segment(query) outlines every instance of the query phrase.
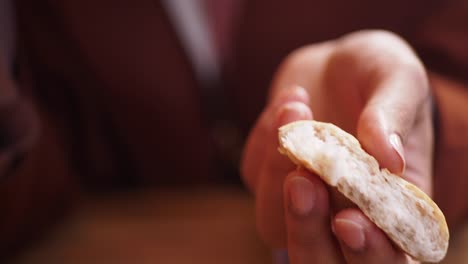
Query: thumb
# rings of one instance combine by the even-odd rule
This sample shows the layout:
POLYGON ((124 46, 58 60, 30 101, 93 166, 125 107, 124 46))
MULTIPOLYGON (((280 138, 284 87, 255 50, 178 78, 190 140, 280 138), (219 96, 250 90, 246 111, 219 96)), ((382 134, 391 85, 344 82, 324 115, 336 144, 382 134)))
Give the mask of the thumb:
POLYGON ((402 71, 393 74, 387 77, 376 85, 376 89, 368 95, 367 102, 359 118, 357 129, 357 137, 365 149, 378 160, 381 166, 388 169, 392 172, 401 175, 404 173, 406 163, 404 145, 409 134, 415 126, 417 122, 420 122, 423 116, 424 107, 429 105, 429 92, 427 79, 425 74, 417 74, 413 71, 407 72, 402 71))

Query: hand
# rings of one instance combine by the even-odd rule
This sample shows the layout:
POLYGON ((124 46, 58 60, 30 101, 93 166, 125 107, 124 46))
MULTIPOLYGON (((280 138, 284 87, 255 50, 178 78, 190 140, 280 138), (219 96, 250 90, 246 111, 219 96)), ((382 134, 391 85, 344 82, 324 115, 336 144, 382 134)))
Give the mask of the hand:
POLYGON ((379 31, 364 31, 351 34, 337 40, 301 48, 290 55, 278 70, 271 88, 269 101, 253 129, 245 146, 242 165, 242 172, 245 182, 256 195, 257 228, 262 238, 274 248, 287 248, 292 263, 411 263, 410 259, 392 244, 383 232, 378 228, 359 210, 350 206, 345 199, 326 186, 317 176, 305 171, 295 170, 295 166, 285 157, 278 153, 277 130, 279 126, 300 119, 313 119, 334 123, 357 137, 365 149, 379 161, 382 166, 414 183, 430 195, 432 187, 432 176, 431 172, 433 137, 430 106, 430 91, 424 67, 406 43, 391 33, 379 31))
POLYGON ((0 51, 0 181, 12 169, 14 168, 23 156, 31 147, 38 136, 39 130, 38 117, 30 101, 20 95, 13 81, 9 76, 5 61, 0 51))

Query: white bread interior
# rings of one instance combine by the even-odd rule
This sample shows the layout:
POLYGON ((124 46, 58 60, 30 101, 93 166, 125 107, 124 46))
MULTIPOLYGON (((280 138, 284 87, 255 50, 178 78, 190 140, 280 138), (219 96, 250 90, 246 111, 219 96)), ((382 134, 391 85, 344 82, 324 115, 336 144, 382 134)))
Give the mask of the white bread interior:
POLYGON ((358 206, 368 218, 384 231, 395 244, 415 259, 424 262, 440 262, 445 256, 448 248, 449 234, 448 228, 443 214, 436 204, 423 192, 417 187, 385 169, 381 169, 376 159, 364 151, 356 138, 332 124, 313 121, 297 121, 284 126, 279 129, 280 152, 286 155, 296 164, 316 173, 328 184, 334 187, 346 197, 358 206))

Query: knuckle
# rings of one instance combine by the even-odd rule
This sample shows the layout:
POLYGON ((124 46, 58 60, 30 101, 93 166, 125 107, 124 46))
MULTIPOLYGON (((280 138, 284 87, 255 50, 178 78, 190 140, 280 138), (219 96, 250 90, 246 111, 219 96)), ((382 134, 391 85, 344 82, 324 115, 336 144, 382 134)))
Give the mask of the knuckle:
POLYGON ((426 97, 429 93, 429 79, 424 65, 408 43, 402 38, 393 32, 382 30, 366 30, 354 32, 344 36, 338 40, 338 47, 334 52, 331 58, 329 66, 341 69, 341 72, 347 72, 342 69, 347 68, 348 75, 353 76, 363 76, 364 86, 374 87, 376 83, 386 79, 395 77, 402 78, 408 82, 408 87, 412 86, 415 92, 426 97))
POLYGON ((413 65, 413 67, 420 68, 422 65, 410 45, 403 38, 392 32, 383 30, 366 30, 364 31, 357 31, 344 36, 339 41, 339 49, 337 54, 342 56, 344 55, 349 56, 355 59, 360 59, 367 62, 380 64, 397 66, 406 65, 413 65))
POLYGON ((399 74, 403 75, 403 76, 415 90, 416 93, 423 96, 423 98, 427 98, 430 93, 429 79, 425 68, 421 62, 417 61, 415 62, 411 62, 407 63, 403 62, 399 67, 399 74))
POLYGON ((334 41, 330 41, 317 44, 306 45, 293 51, 287 55, 278 68, 273 81, 273 84, 278 85, 291 84, 292 81, 296 85, 307 87, 310 83, 314 83, 316 75, 324 65, 328 58, 334 48, 334 41))
POLYGON ((311 58, 314 54, 314 48, 311 46, 305 46, 297 49, 288 54, 281 65, 280 66, 280 70, 282 69, 284 70, 293 71, 310 68, 313 64, 313 60, 311 58))
POLYGON ((385 47, 392 46, 396 45, 409 47, 409 44, 401 37, 395 33, 391 31, 385 30, 360 30, 343 36, 340 40, 340 43, 345 46, 356 46, 360 47, 364 46, 371 47, 385 47))

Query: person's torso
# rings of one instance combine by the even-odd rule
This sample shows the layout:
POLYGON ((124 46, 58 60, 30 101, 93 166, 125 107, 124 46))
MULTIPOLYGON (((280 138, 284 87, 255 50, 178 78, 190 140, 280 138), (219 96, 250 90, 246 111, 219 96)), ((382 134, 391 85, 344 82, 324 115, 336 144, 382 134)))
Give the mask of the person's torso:
MULTIPOLYGON (((213 118, 222 115, 211 115, 200 92, 202 88, 167 14, 158 0, 45 1, 21 0, 18 4, 22 49, 32 75, 39 104, 63 126, 70 145, 71 158, 81 174, 88 175, 92 182, 105 183, 115 177, 126 183, 134 177, 154 182, 195 182, 213 178, 218 173, 212 159, 216 154, 211 128, 213 118)), ((309 0, 281 1, 252 0, 245 2, 240 10, 239 22, 233 31, 232 56, 223 69, 223 92, 227 99, 219 111, 225 113, 245 135, 264 105, 269 83, 279 63, 289 52, 303 45, 335 38, 355 30, 374 28, 393 30, 411 41, 417 42, 417 35, 427 18, 436 14, 443 1, 341 1, 309 0)))

